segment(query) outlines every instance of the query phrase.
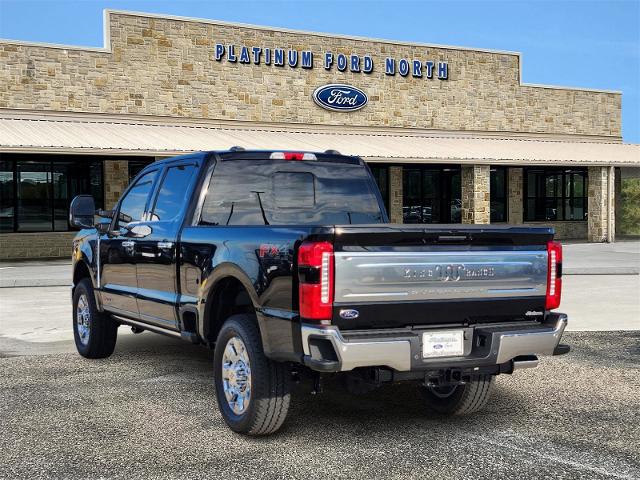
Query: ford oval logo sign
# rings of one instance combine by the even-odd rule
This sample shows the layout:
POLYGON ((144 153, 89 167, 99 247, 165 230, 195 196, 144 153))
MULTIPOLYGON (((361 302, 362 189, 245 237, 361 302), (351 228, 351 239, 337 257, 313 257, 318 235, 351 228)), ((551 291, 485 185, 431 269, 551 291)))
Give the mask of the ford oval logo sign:
POLYGON ((337 111, 354 111, 362 108, 368 103, 368 97, 363 91, 355 87, 343 84, 331 84, 318 87, 313 94, 314 101, 320 106, 328 110, 337 111))
POLYGON ((349 319, 353 319, 358 318, 359 314, 359 311, 354 309, 343 309, 339 311, 339 316, 344 319, 348 320, 349 319))

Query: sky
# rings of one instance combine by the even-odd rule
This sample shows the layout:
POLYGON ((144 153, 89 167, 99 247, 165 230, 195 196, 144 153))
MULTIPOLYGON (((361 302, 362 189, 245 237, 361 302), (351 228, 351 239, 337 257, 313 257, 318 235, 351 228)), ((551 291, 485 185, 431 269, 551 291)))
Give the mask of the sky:
POLYGON ((436 44, 522 52, 523 82, 623 91, 623 138, 625 142, 640 143, 640 0, 540 0, 462 1, 344 0, 252 1, 184 0, 178 1, 122 0, 118 1, 96 0, 0 0, 0 38, 103 47, 103 9, 107 8, 213 19, 303 30, 436 44))

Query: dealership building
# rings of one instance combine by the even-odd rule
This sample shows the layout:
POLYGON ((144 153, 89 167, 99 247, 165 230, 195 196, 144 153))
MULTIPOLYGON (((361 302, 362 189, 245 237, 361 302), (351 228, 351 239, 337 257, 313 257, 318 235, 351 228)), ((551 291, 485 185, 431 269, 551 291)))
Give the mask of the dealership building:
POLYGON ((553 226, 560 238, 599 242, 616 240, 622 178, 640 173, 640 146, 621 143, 621 92, 527 84, 522 81, 522 59, 519 53, 361 38, 121 11, 104 11, 104 47, 95 48, 0 40, 0 259, 66 256, 70 253, 69 202, 78 193, 92 193, 99 207, 111 208, 132 178, 147 164, 161 158, 201 150, 216 150, 239 146, 249 149, 332 150, 361 157, 368 163, 378 183, 392 221, 402 223, 524 224, 553 226))

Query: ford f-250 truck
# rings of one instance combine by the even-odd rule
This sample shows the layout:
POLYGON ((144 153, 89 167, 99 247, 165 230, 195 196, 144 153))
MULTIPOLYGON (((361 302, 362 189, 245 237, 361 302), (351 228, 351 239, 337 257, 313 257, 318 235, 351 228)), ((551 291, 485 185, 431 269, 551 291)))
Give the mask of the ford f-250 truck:
POLYGON ((476 411, 487 403, 494 376, 536 366, 540 354, 565 354, 570 348, 559 343, 568 318, 553 311, 560 303, 562 252, 551 228, 453 225, 390 225, 379 191, 366 164, 359 158, 328 152, 248 151, 235 147, 229 151, 199 153, 160 161, 147 166, 133 181, 112 211, 96 211, 91 196, 76 197, 71 205, 70 223, 83 229, 73 241, 73 329, 78 352, 86 358, 103 358, 113 353, 119 325, 176 336, 214 349, 214 385, 221 414, 231 429, 250 435, 270 434, 281 427, 289 408, 291 379, 308 374, 317 387, 322 376, 341 374, 359 391, 388 382, 414 381, 423 392, 426 405, 441 413, 464 414, 476 411))

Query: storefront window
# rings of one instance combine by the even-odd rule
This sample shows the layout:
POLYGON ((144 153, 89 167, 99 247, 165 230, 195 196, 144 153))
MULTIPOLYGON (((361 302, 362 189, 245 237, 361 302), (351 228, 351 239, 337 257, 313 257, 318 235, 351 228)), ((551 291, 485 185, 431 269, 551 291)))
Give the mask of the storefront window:
POLYGON ((97 208, 102 208, 103 200, 103 187, 102 160, 98 160, 93 157, 74 157, 62 156, 5 154, 0 165, 0 232, 31 232, 64 231, 69 230, 68 220, 69 204, 77 194, 93 194, 97 208))
POLYGON ((129 183, 148 165, 155 160, 128 160, 128 177, 129 183))
POLYGON ((404 167, 403 174, 403 223, 461 223, 461 194, 460 171, 458 167, 451 168, 447 167, 433 167, 404 167))
POLYGON ((490 167, 490 222, 492 223, 507 222, 507 171, 506 167, 490 167))
POLYGON ((525 202, 524 206, 525 214, 525 221, 566 221, 585 220, 587 215, 587 169, 537 168, 527 168, 524 172, 525 202))
POLYGON ((12 232, 14 229, 15 207, 14 192, 15 188, 14 183, 14 166, 13 162, 5 161, 0 161, 0 232, 12 232))
POLYGON ((387 213, 389 213, 389 168, 386 166, 373 165, 369 165, 382 197, 387 213))

